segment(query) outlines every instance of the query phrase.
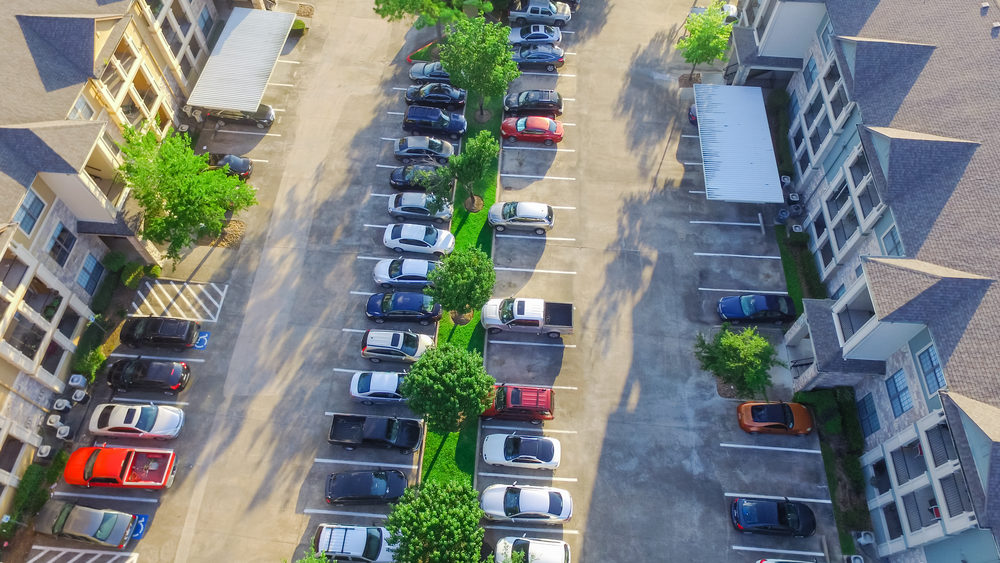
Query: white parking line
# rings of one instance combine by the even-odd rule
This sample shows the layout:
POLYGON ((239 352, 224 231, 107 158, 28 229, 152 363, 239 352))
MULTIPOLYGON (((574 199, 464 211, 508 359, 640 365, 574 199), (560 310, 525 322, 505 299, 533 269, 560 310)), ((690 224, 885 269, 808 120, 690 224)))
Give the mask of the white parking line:
POLYGON ((286 83, 272 83, 268 82, 266 86, 273 86, 290 87, 294 87, 295 85, 296 84, 286 83))
POLYGON ((349 373, 354 373, 358 371, 363 371, 361 370, 350 369, 338 368, 332 368, 332 371, 336 372, 349 373))
POLYGON ((565 55, 572 55, 574 56, 578 53, 574 52, 564 52, 565 55))
POLYGON ((286 111, 285 109, 281 108, 273 108, 272 106, 272 110, 276 112, 282 112, 286 111))
POLYGON ((562 125, 565 126, 575 126, 578 124, 572 123, 562 122, 562 125))
POLYGON ((537 235, 533 236, 529 235, 519 235, 501 234, 497 234, 496 238, 510 238, 525 239, 543 241, 575 241, 575 238, 557 237, 549 237, 541 235, 537 235))
POLYGON ((686 166, 703 166, 703 162, 683 162, 682 164, 686 166))
POLYGON ((241 131, 233 130, 219 129, 215 131, 218 133, 222 133, 243 134, 250 135, 265 136, 280 137, 280 134, 270 133, 257 132, 253 131, 241 131))
POLYGON ((395 138, 391 138, 381 137, 380 140, 387 141, 396 141, 400 138, 393 137, 395 138))
MULTIPOLYGON (((576 101, 576 99, 574 98, 563 98, 563 101, 576 101)), ((572 32, 562 32, 565 33, 574 33, 572 32)))
POLYGON ((524 532, 530 532, 534 534, 547 533, 575 535, 580 535, 580 531, 573 529, 556 529, 548 527, 524 527, 487 524, 483 526, 488 529, 503 530, 512 530, 524 532))
POLYGON ((519 474, 515 475, 499 473, 478 472, 478 475, 488 477, 515 478, 519 481, 523 479, 531 479, 551 481, 572 482, 578 482, 578 478, 555 477, 548 475, 525 475, 519 474))
POLYGON ((301 62, 300 61, 286 60, 278 59, 277 63, 278 62, 289 64, 301 64, 301 62))
POLYGON ((342 328, 342 331, 347 332, 357 333, 361 333, 366 332, 366 329, 358 329, 346 328, 342 328))
POLYGON ((549 76, 557 78, 570 77, 576 77, 576 74, 551 73, 547 72, 522 72, 521 75, 528 75, 549 76))
POLYGON ((718 225, 741 226, 746 226, 759 227, 760 223, 740 222, 714 221, 698 220, 690 220, 689 223, 692 224, 701 224, 718 225))
POLYGON ((822 450, 814 449, 793 448, 783 447, 765 446, 745 444, 725 443, 720 443, 721 447, 735 448, 754 449, 777 451, 786 451, 802 453, 820 454, 822 450))
POLYGON ((321 458, 315 458, 313 463, 327 463, 351 465, 387 467, 407 469, 415 469, 419 466, 415 464, 402 464, 365 462, 345 460, 321 458))
POLYGON ((348 293, 355 295, 370 296, 376 294, 373 292, 355 291, 351 291, 348 293))
POLYGON ((694 252, 694 256, 721 257, 743 258, 762 259, 769 259, 780 260, 781 256, 765 255, 745 255, 739 254, 717 253, 710 253, 694 252))
POLYGON ((251 158, 250 160, 253 162, 258 163, 268 163, 269 161, 265 159, 255 159, 251 158))
POLYGON ((488 429, 510 430, 524 432, 550 433, 565 434, 577 434, 578 432, 574 430, 559 430, 544 428, 537 426, 532 426, 527 428, 523 427, 492 425, 483 424, 481 428, 488 429))
POLYGON ((376 164, 375 166, 378 168, 388 168, 393 169, 397 168, 397 166, 391 165, 376 164))
POLYGON ((554 209, 567 210, 575 210, 578 208, 571 206, 550 206, 554 209))
POLYGON ((404 112, 392 111, 387 111, 386 113, 389 115, 401 116, 404 115, 404 112))
POLYGON ((204 362, 206 359, 194 358, 185 358, 167 357, 143 355, 119 353, 110 353, 109 357, 137 358, 141 357, 147 359, 182 362, 204 362))
POLYGON ((549 270, 526 268, 500 267, 493 268, 498 271, 514 271, 518 272, 541 273, 561 274, 570 275, 575 275, 578 273, 574 271, 567 271, 549 270))
POLYGON ((533 179, 562 180, 567 181, 576 181, 576 177, 561 177, 555 176, 533 175, 514 174, 500 173, 499 175, 502 177, 520 178, 533 179))
POLYGON ((409 89, 405 87, 393 87, 390 89, 397 91, 406 91, 409 89))
POLYGON ((56 561, 60 559, 63 554, 74 553, 79 555, 64 563, 70 563, 75 560, 84 555, 95 555, 85 562, 90 563, 97 560, 102 556, 107 556, 111 558, 104 561, 114 561, 125 556, 127 562, 138 561, 138 554, 134 552, 107 551, 86 549, 72 548, 35 544, 31 546, 31 551, 40 550, 42 552, 27 561, 27 563, 33 563, 50 551, 58 553, 48 561, 56 561))
POLYGON ((807 503, 832 504, 831 499, 804 498, 800 497, 792 497, 769 495, 761 495, 746 493, 725 493, 723 496, 733 498, 739 497, 748 498, 759 498, 775 500, 781 500, 785 499, 807 503))
POLYGON ((380 225, 376 224, 364 224, 364 227, 385 229, 387 225, 383 224, 380 225))
POLYGON ((115 397, 114 401, 132 402, 139 403, 151 403, 169 405, 182 406, 186 406, 190 404, 189 402, 162 400, 141 399, 131 398, 115 397))
POLYGON ((703 194, 707 192, 704 190, 687 190, 692 194, 703 194))
POLYGON ((529 385, 532 387, 551 389, 575 390, 579 389, 578 387, 570 386, 560 386, 550 385, 534 384, 529 385))
POLYGON ((370 192, 369 195, 379 197, 392 197, 397 194, 387 193, 382 193, 370 192))
POLYGON ((797 550, 785 550, 779 549, 761 548, 749 546, 740 546, 735 545, 731 546, 733 550, 746 551, 754 551, 770 553, 790 554, 794 555, 813 556, 821 557, 826 556, 824 552, 803 551, 797 550))
POLYGON ((388 516, 385 514, 373 513, 355 512, 330 510, 316 509, 304 509, 304 514, 323 514, 343 516, 355 516, 369 518, 375 518, 384 519, 388 516))
POLYGON ((494 344, 522 345, 527 346, 549 347, 570 348, 576 348, 576 345, 557 344, 541 343, 528 342, 506 341, 502 341, 490 340, 489 343, 494 344))
POLYGON ((701 137, 699 135, 683 134, 680 136, 683 138, 697 138, 701 137))
POLYGON ((147 498, 107 495, 89 494, 72 492, 58 491, 51 492, 51 496, 88 498, 124 501, 146 502, 149 503, 160 503, 159 499, 155 498, 147 498))
POLYGON ((356 257, 356 258, 360 260, 382 260, 388 258, 392 258, 390 257, 380 257, 366 256, 360 255, 356 257))
POLYGON ((527 147, 509 144, 507 144, 502 147, 507 150, 533 150, 538 151, 561 152, 576 152, 575 149, 548 148, 542 147, 527 147))
POLYGON ((788 291, 772 291, 766 290, 744 289, 714 288, 698 287, 698 291, 737 293, 751 293, 777 295, 788 295, 788 291))

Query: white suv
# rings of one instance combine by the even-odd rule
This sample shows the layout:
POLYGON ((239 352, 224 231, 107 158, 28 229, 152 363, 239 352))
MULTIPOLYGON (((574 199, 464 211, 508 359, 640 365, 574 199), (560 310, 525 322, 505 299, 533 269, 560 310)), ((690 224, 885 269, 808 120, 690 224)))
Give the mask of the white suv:
POLYGON ((434 341, 430 336, 414 333, 410 331, 398 331, 369 329, 364 334, 361 353, 362 357, 367 358, 373 363, 377 363, 383 360, 413 363, 417 361, 427 348, 434 347, 434 341))
POLYGON ((346 526, 327 524, 319 524, 314 539, 314 547, 317 553, 324 554, 335 561, 348 562, 379 563, 389 563, 393 561, 392 551, 393 547, 388 542, 389 533, 385 528, 375 527, 346 526))

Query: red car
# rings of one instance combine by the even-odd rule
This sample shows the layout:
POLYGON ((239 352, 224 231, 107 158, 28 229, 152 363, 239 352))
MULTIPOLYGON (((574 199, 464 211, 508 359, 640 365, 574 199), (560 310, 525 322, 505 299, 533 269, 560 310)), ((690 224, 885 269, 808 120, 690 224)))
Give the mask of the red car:
POLYGON ((510 142, 522 141, 541 142, 548 145, 560 142, 563 137, 563 124, 546 117, 536 116, 527 117, 515 117, 504 119, 502 123, 502 136, 510 142))
POLYGON ((554 416, 554 394, 551 389, 516 385, 497 384, 490 398, 490 406, 480 415, 486 418, 493 418, 529 421, 534 424, 539 424, 545 420, 552 420, 554 416))

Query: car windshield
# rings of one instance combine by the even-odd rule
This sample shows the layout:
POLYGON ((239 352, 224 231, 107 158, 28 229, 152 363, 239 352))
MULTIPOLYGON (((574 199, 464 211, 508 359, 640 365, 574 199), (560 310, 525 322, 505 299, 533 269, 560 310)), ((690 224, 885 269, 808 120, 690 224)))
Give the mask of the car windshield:
POLYGON ((358 390, 361 394, 370 391, 371 387, 372 373, 370 372, 360 373, 358 380, 358 390))
POLYGON ((549 10, 553 13, 558 13, 558 10, 555 4, 551 2, 549 4, 549 10))
POLYGON ((499 310, 500 321, 505 324, 510 322, 514 317, 514 299, 506 299, 501 302, 499 310))
POLYGON ((743 314, 747 316, 753 315, 756 311, 756 308, 754 304, 755 296, 751 295, 747 295, 745 296, 741 296, 739 301, 743 314))
POLYGON ((778 298, 779 299, 775 299, 777 307, 780 312, 784 314, 790 314, 789 308, 786 300, 778 298))
POLYGON ((422 298, 422 302, 420 306, 420 311, 424 313, 429 313, 433 311, 434 305, 434 301, 432 297, 424 295, 422 298))
POLYGON ((515 487, 508 487, 505 493, 503 506, 505 515, 510 516, 516 515, 520 512, 519 505, 519 499, 520 489, 515 487))
POLYGON ((438 237, 437 229, 433 227, 427 226, 425 232, 423 236, 423 241, 429 245, 433 245, 437 243, 438 237))
POLYGON ((548 492, 549 500, 549 507, 548 512, 553 515, 561 515, 563 508, 563 501, 562 497, 559 493, 555 492, 548 492))
POLYGON ((503 219, 508 221, 516 217, 517 206, 517 202, 508 202, 503 205, 501 214, 503 219))
POLYGON ((148 323, 148 320, 144 319, 139 319, 132 327, 131 335, 134 337, 139 337, 143 334, 148 323))
POLYGON ((100 525, 94 534, 95 538, 103 542, 107 541, 117 521, 118 517, 116 514, 105 512, 102 521, 100 525))
POLYGON ((367 535, 363 555, 366 559, 374 561, 377 558, 381 551, 382 545, 382 534, 381 529, 374 527, 369 527, 367 530, 367 535))
POLYGON ((520 118, 516 123, 516 130, 519 131, 523 131, 527 128, 526 127, 527 118, 520 118))
POLYGON ((523 104, 529 102, 534 102, 539 100, 540 98, 539 92, 531 90, 525 91, 520 94, 518 99, 519 103, 523 104))
POLYGON ((431 93, 438 91, 437 84, 435 83, 430 83, 425 85, 419 89, 419 93, 421 96, 425 96, 431 93))
POLYGON ((437 139, 429 138, 428 141, 428 148, 432 151, 439 153, 443 153, 443 142, 437 139))
POLYGON ((793 530, 799 529, 799 515, 795 506, 787 502, 785 503, 779 503, 778 508, 779 520, 793 530))
POLYGON ((88 459, 85 465, 83 474, 84 480, 89 481, 93 476, 94 467, 100 450, 96 448, 91 454, 88 459))
POLYGON ((398 144, 398 150, 401 151, 405 150, 408 145, 406 137, 399 139, 398 144))
POLYGON ((505 439, 504 448, 504 457, 509 460, 517 457, 520 449, 521 442, 521 438, 516 436, 509 436, 505 439))
POLYGON ((501 386, 501 387, 495 389, 494 394, 494 406, 497 410, 501 410, 504 408, 506 401, 506 395, 505 393, 506 387, 501 386))
POLYGON ((529 540, 519 539, 515 539, 512 546, 512 554, 517 553, 522 554, 524 561, 529 561, 528 555, 530 544, 529 540))
POLYGON ((783 403, 781 404, 784 422, 785 426, 790 429, 794 427, 794 417, 791 408, 786 404, 783 403))
POLYGON ((416 354, 419 340, 416 334, 409 332, 403 334, 402 344, 400 348, 406 355, 412 356, 416 354))
POLYGON ((151 405, 140 407, 138 420, 135 423, 135 427, 143 431, 147 432, 152 429, 157 416, 158 408, 151 405))
POLYGON ((377 471, 372 473, 372 480, 370 492, 370 496, 382 497, 388 492, 388 479, 386 473, 383 471, 377 471))
POLYGON ((402 268, 403 260, 394 260, 389 263, 388 273, 391 278, 398 277, 402 272, 402 268))
POLYGON ((384 295, 381 303, 381 307, 383 311, 388 312, 393 310, 393 304, 394 294, 388 293, 384 295))
POLYGON ((146 371, 146 366, 139 362, 130 362, 125 368, 122 373, 122 380, 126 382, 132 382, 144 378, 146 371))
POLYGON ((437 124, 442 127, 447 127, 451 120, 449 116, 444 112, 442 111, 438 120, 437 119, 437 124))

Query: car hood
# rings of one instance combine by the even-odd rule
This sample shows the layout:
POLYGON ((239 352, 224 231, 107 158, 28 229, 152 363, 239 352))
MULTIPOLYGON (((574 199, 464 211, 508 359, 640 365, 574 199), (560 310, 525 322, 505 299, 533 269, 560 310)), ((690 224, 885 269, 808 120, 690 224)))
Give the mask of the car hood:
POLYGON ((176 436, 182 428, 185 417, 184 412, 179 408, 168 406, 159 406, 156 419, 150 433, 161 435, 169 435, 176 436))
POLYGON ((384 282, 389 280, 389 267, 392 259, 384 259, 376 263, 373 269, 373 277, 376 281, 378 283, 384 282))
POLYGON ((423 77, 427 76, 429 72, 429 68, 432 63, 426 62, 419 62, 412 65, 409 73, 411 77, 423 77))
POLYGON ((146 381, 163 383, 169 386, 175 385, 182 380, 184 370, 182 364, 177 362, 151 362, 145 378, 146 381))
POLYGON ((366 314, 370 316, 377 316, 382 314, 381 302, 385 295, 384 293, 375 293, 369 297, 366 308, 366 314))
POLYGON ((816 527, 816 522, 814 514, 811 509, 803 504, 795 504, 799 517, 799 526, 795 533, 807 536, 814 534, 816 527))
POLYGON ((744 318, 743 310, 740 304, 740 296, 730 296, 719 299, 718 308, 719 315, 724 319, 739 319, 744 318))
POLYGON ((483 511, 496 518, 507 518, 504 512, 503 503, 507 485, 498 484, 487 487, 483 492, 481 496, 480 505, 483 511))
POLYGON ((503 202, 499 202, 492 204, 488 211, 488 221, 491 223, 497 223, 501 222, 502 216, 503 202))
POLYGON ((408 87, 405 93, 405 98, 408 100, 414 100, 420 88, 420 86, 413 85, 408 87))
POLYGON ((499 308, 502 300, 498 299, 491 299, 482 307, 481 314, 481 319, 485 322, 487 318, 498 322, 499 316, 499 308))
POLYGON ((505 434, 492 434, 487 436, 483 442, 482 453, 484 459, 488 459, 496 461, 502 461, 504 458, 504 446, 507 435, 505 434))
POLYGON ((519 93, 514 93, 506 96, 503 103, 506 110, 512 109, 518 107, 518 99, 519 93))

